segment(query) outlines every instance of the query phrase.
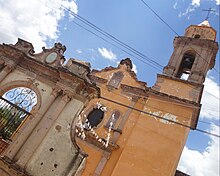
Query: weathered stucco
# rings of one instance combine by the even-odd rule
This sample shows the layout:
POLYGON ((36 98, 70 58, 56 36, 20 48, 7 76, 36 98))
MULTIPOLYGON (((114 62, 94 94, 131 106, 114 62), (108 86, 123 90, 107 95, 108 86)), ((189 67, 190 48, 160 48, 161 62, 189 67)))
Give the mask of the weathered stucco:
MULTIPOLYGON (((59 176, 68 174, 68 173, 72 168, 74 166, 73 162, 77 159, 76 154, 77 156, 77 151, 74 147, 71 139, 70 132, 71 126, 77 112, 83 107, 83 103, 77 100, 72 100, 65 108, 60 115, 53 125, 36 151, 27 164, 26 169, 32 176, 37 176, 40 172, 42 176, 53 175, 59 176)), ((49 120, 51 116, 49 114, 45 117, 49 120)))
POLYGON ((74 67, 75 62, 69 63, 66 67, 61 65, 65 59, 60 50, 65 51, 65 47, 58 43, 51 49, 47 49, 43 48, 43 52, 38 54, 34 54, 32 45, 25 41, 19 39, 17 44, 13 45, 0 45, 0 62, 1 66, 0 75, 0 94, 1 96, 10 89, 18 87, 26 87, 32 89, 37 95, 37 105, 34 106, 30 114, 12 136, 10 144, 1 155, 2 157, 0 160, 1 175, 6 173, 11 176, 18 175, 31 175, 35 176, 44 175, 72 175, 76 173, 80 173, 79 167, 85 157, 79 150, 71 136, 71 128, 74 124, 76 116, 88 101, 99 94, 99 90, 89 79, 87 75, 90 70, 89 65, 84 66, 87 73, 77 75, 68 67, 74 67), (58 53, 52 55, 56 57, 53 63, 47 62, 47 56, 51 53, 58 53))
POLYGON ((107 176, 147 175, 158 176, 173 176, 175 172, 190 129, 195 129, 197 124, 201 106, 200 102, 203 89, 203 83, 208 70, 214 66, 215 57, 219 46, 215 41, 215 30, 206 26, 192 26, 187 28, 185 36, 174 38, 174 50, 168 64, 164 69, 163 74, 158 74, 156 83, 152 88, 146 87, 146 83, 137 80, 136 75, 132 70, 132 63, 129 58, 123 59, 116 68, 110 66, 99 71, 95 70, 90 72, 90 64, 76 59, 70 59, 67 64, 63 65, 65 59, 62 54, 67 48, 58 42, 50 49, 44 49, 40 54, 33 54, 33 45, 20 39, 16 45, 0 45, 0 95, 11 88, 22 86, 35 90, 39 101, 29 116, 12 137, 12 141, 1 155, 0 162, 0 174, 9 176, 20 175, 46 176, 50 175, 61 176, 98 175, 107 176), (187 80, 182 79, 181 74, 189 74, 187 80), (98 123, 91 127, 90 118, 98 123), (199 57, 207 58, 206 62, 199 57), (191 66, 187 66, 186 62, 190 62, 191 66), (198 51, 196 52, 191 48, 192 46, 198 51), (52 61, 47 56, 54 57, 52 61), (202 36, 200 40, 197 35, 202 36))

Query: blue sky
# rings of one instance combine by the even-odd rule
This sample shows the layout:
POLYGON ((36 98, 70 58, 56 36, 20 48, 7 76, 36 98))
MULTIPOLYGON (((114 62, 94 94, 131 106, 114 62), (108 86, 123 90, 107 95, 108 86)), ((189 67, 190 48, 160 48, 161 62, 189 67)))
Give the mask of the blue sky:
MULTIPOLYGON (((125 52, 109 43, 117 44, 109 40, 106 42, 76 24, 82 25, 88 30, 95 32, 95 31, 54 4, 58 3, 61 4, 115 37, 148 57, 163 66, 166 66, 173 51, 173 40, 176 34, 170 29, 153 13, 145 6, 141 0, 114 0, 110 1, 96 0, 80 0, 76 1, 60 0, 0 0, 0 17, 1 21, 0 32, 0 43, 16 43, 18 37, 32 42, 35 48, 36 52, 40 52, 43 46, 50 47, 58 41, 67 46, 67 50, 65 54, 66 59, 71 58, 75 58, 90 62, 93 68, 100 69, 110 65, 115 67, 121 59, 128 57, 132 59, 139 80, 147 82, 149 87, 155 83, 157 73, 161 73, 162 69, 158 67, 154 68, 145 63, 139 61, 139 57, 122 47, 125 52)), ((170 25, 175 32, 181 36, 184 35, 184 31, 189 25, 201 23, 206 17, 207 13, 202 10, 211 8, 216 11, 210 14, 209 21, 212 27, 218 31, 217 40, 219 43, 219 0, 176 0, 172 1, 168 0, 161 1, 157 0, 154 1, 144 0, 164 21, 170 25)), ((194 131, 190 134, 179 165, 179 169, 192 175, 198 176, 213 175, 219 175, 219 139, 194 131)), ((203 105, 200 117, 200 121, 197 127, 204 130, 219 134, 219 128, 214 125, 210 125, 211 122, 219 125, 219 72, 219 52, 218 52, 215 69, 209 72, 208 76, 205 83, 205 91, 202 101, 203 105)), ((105 39, 104 35, 100 35, 105 39)))

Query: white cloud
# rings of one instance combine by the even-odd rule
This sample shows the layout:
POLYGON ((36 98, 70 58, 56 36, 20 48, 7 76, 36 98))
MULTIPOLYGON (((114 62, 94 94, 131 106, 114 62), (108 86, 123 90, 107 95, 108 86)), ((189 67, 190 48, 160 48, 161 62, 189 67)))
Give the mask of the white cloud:
MULTIPOLYGON (((219 175, 219 138, 213 136, 209 136, 209 141, 207 145, 208 145, 203 152, 195 151, 197 150, 192 150, 186 147, 184 149, 178 166, 178 170, 180 170, 184 172, 193 176, 204 176, 208 175, 212 176, 219 175)), ((203 93, 202 102, 202 107, 200 115, 200 118, 210 120, 218 120, 219 118, 219 90, 220 88, 216 81, 213 77, 209 76, 208 76, 204 84, 205 85, 203 93)), ((211 125, 211 129, 209 131, 214 134, 219 134, 219 127, 215 125, 211 125)))
POLYGON ((177 9, 177 3, 178 5, 177 0, 173 6, 174 9, 177 9))
POLYGON ((82 50, 81 49, 77 49, 76 52, 76 53, 81 54, 82 52, 82 50))
MULTIPOLYGON (((33 0, 31 2, 28 0, 7 0, 7 3, 0 3, 0 17, 1 21, 0 30, 0 43, 8 43, 13 44, 17 42, 17 38, 21 38, 30 42, 34 45, 36 51, 41 51, 41 47, 46 45, 45 41, 53 39, 57 39, 59 34, 58 25, 59 21, 63 18, 65 14, 64 10, 49 1, 33 0)), ((61 4, 67 8, 77 13, 77 6, 75 1, 62 0, 53 0, 57 3, 61 4)))
MULTIPOLYGON (((219 138, 212 136, 210 136, 210 140, 208 144, 208 147, 202 152, 188 149, 190 148, 185 147, 182 154, 178 167, 178 170, 180 170, 184 172, 193 176, 215 176, 219 175, 219 138)), ((219 127, 212 125, 210 132, 217 134, 219 134, 219 127)))
POLYGON ((137 67, 133 62, 132 66, 133 65, 132 71, 134 71, 137 75, 137 67))
POLYGON ((192 0, 192 5, 195 6, 200 6, 200 0, 192 0))
POLYGON ((188 16, 188 20, 189 18, 188 14, 196 10, 196 7, 197 9, 200 5, 200 0, 192 0, 191 3, 187 8, 185 12, 180 12, 178 16, 178 17, 187 16, 188 16))
POLYGON ((215 81, 215 79, 209 76, 208 76, 205 81, 204 85, 205 85, 202 98, 202 107, 201 112, 200 114, 201 118, 209 119, 209 120, 213 119, 218 120, 219 118, 219 109, 220 111, 219 104, 219 98, 220 100, 219 92, 220 88, 218 84, 215 81))
POLYGON ((116 59, 116 54, 114 54, 111 50, 107 50, 107 49, 103 47, 104 48, 98 48, 99 53, 103 56, 101 57, 105 57, 104 58, 112 61, 116 61, 117 57, 116 59))
MULTIPOLYGON (((200 4, 205 2, 204 1, 198 0, 191 0, 191 2, 186 9, 185 12, 180 12, 178 15, 179 18, 183 16, 187 16, 187 20, 188 19, 190 18, 189 14, 194 11, 202 5, 200 4)), ((216 3, 216 5, 220 5, 220 0, 208 0, 214 3, 215 1, 216 3)), ((217 16, 219 16, 218 12, 210 12, 217 16)), ((173 7, 174 9, 178 9, 175 7, 177 6, 177 2, 176 2, 173 7)), ((216 11, 218 11, 217 9, 216 11)))
POLYGON ((197 6, 193 6, 192 5, 188 6, 185 12, 180 12, 178 16, 179 18, 183 16, 186 16, 190 13, 196 10, 197 6))

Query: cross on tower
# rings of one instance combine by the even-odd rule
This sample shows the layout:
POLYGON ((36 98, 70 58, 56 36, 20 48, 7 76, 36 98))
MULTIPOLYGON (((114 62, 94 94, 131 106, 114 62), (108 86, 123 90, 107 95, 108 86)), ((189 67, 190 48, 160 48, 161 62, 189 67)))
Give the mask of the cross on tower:
POLYGON ((203 9, 203 11, 207 11, 208 12, 207 16, 205 20, 208 20, 210 13, 212 10, 213 12, 216 11, 210 8, 208 9, 203 9))

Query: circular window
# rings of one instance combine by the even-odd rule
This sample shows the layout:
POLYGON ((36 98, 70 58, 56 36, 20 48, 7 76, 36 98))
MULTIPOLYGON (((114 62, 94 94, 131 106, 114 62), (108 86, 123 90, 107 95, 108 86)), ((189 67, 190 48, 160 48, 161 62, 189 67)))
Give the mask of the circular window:
POLYGON ((52 63, 56 60, 57 56, 57 53, 53 52, 54 53, 50 53, 46 58, 46 62, 48 63, 52 63))

